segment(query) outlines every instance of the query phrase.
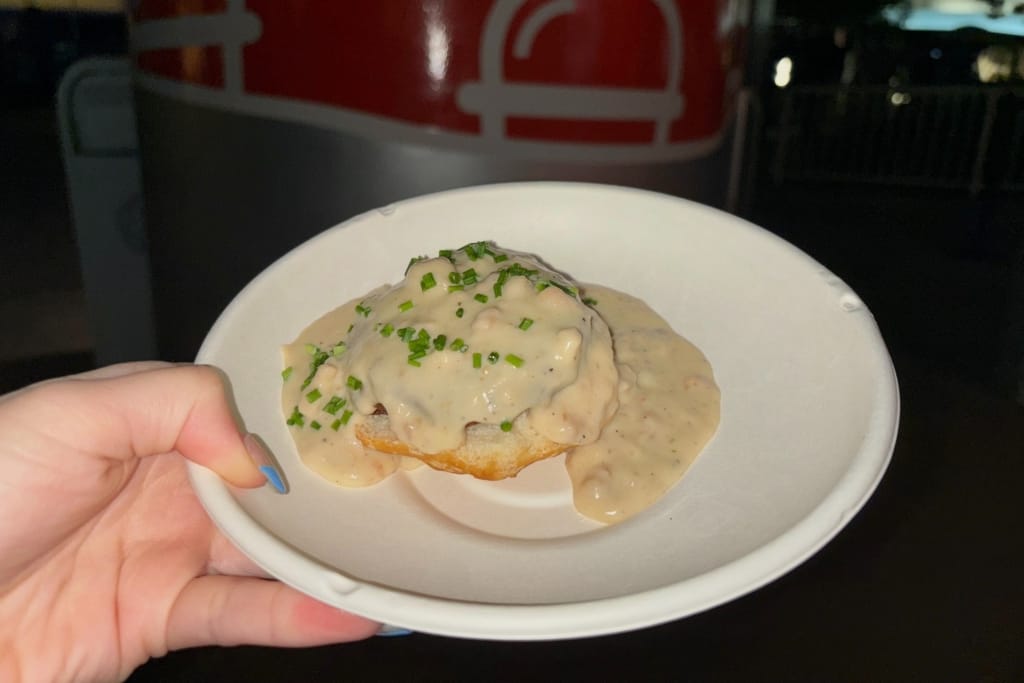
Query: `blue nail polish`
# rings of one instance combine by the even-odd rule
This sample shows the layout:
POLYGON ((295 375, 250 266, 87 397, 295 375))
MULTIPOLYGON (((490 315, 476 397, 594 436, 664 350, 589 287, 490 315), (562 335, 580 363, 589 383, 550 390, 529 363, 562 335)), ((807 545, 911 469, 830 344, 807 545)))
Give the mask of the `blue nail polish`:
POLYGON ((382 637, 389 637, 404 636, 413 634, 413 631, 404 628, 383 624, 376 635, 382 637))
POLYGON ((281 477, 276 468, 270 465, 263 465, 259 467, 260 470, 278 493, 284 494, 288 492, 288 488, 281 477))
POLYGON ((254 435, 248 434, 243 438, 243 443, 250 457, 261 472, 278 493, 285 494, 289 492, 289 487, 281 469, 269 452, 254 435))

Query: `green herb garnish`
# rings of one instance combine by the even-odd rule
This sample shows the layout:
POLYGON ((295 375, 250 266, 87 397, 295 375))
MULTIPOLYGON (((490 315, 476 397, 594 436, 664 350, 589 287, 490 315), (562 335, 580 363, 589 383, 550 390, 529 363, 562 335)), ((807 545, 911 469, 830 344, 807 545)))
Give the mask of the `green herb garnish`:
POLYGON ((322 426, 318 421, 314 420, 310 423, 310 427, 315 430, 320 430, 322 426))
POLYGON ((363 385, 362 381, 355 377, 351 375, 349 375, 346 383, 352 390, 357 391, 361 389, 363 385))
POLYGON ((525 361, 522 358, 514 354, 507 354, 505 357, 505 361, 517 368, 521 367, 525 361))
POLYGON ((474 353, 472 357, 472 363, 474 368, 481 368, 482 364, 482 358, 481 353, 474 353))
POLYGON ((500 425, 501 430, 504 432, 510 432, 513 426, 512 422, 508 420, 504 420, 500 425))
POLYGON ((532 319, 524 317, 518 325, 519 329, 523 330, 527 330, 531 327, 534 322, 532 319))
POLYGON ((432 272, 427 272, 421 279, 420 283, 421 291, 426 291, 435 287, 437 283, 435 277, 432 272))
POLYGON ((411 258, 406 268, 405 273, 407 274, 410 268, 415 264, 419 262, 427 259, 427 256, 416 256, 411 258))
POLYGON ((403 312, 410 310, 414 305, 411 300, 406 300, 398 305, 399 310, 403 312))
POLYGON ((314 389, 306 394, 306 400, 310 403, 315 403, 322 395, 319 389, 314 389))
POLYGON ((311 344, 307 344, 307 349, 313 356, 310 365, 310 369, 308 374, 301 385, 299 390, 304 390, 311 382, 320 366, 329 359, 329 354, 325 351, 323 351, 311 344))
POLYGON ((293 372, 293 367, 289 366, 282 371, 281 375, 284 381, 287 381, 291 376, 293 372))
POLYGON ((365 303, 359 303, 355 308, 355 312, 360 315, 367 318, 373 309, 363 304, 365 303))
POLYGON ((323 408, 324 411, 332 415, 336 415, 337 413, 347 402, 345 398, 337 396, 332 396, 332 397, 323 408))
POLYGON ((479 294, 474 295, 474 299, 479 302, 482 303, 487 303, 489 299, 488 299, 487 295, 481 293, 477 293, 479 294))
POLYGON ((394 330, 392 323, 387 323, 381 328, 380 332, 381 336, 386 337, 384 338, 390 337, 394 330))
POLYGON ((292 426, 296 425, 300 427, 304 425, 304 417, 297 407, 296 405, 286 422, 287 425, 292 426))
POLYGON ((499 353, 496 351, 491 351, 487 357, 488 361, 492 364, 496 363, 500 357, 499 353))

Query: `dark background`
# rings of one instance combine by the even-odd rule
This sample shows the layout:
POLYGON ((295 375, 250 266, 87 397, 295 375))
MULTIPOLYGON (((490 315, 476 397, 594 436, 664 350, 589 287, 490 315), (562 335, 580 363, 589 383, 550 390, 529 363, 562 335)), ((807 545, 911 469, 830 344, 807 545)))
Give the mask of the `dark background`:
MULTIPOLYGON (((902 390, 902 428, 890 470, 867 506, 833 542, 792 573, 746 597, 692 618, 635 633, 569 642, 489 643, 415 635, 292 652, 261 648, 210 648, 170 654, 139 669, 132 681, 401 679, 432 680, 594 679, 1024 681, 1024 542, 1021 488, 1024 483, 1024 392, 1020 365, 1024 343, 1024 45, 1020 37, 969 29, 949 32, 903 31, 880 19, 881 2, 844 2, 841 11, 825 2, 778 1, 765 42, 754 45, 748 78, 756 98, 739 213, 801 247, 850 284, 872 309, 894 358, 902 390), (1006 67, 1003 75, 983 83, 978 65, 983 53, 1006 67), (775 83, 779 58, 793 59, 792 80, 780 88, 775 83), (988 144, 980 156, 978 139, 988 106, 994 106, 988 144), (840 107, 835 93, 841 86, 849 95, 840 107)), ((125 52, 125 22, 115 14, 0 11, 0 391, 93 366, 92 347, 53 109, 53 93, 61 73, 80 56, 125 52)))

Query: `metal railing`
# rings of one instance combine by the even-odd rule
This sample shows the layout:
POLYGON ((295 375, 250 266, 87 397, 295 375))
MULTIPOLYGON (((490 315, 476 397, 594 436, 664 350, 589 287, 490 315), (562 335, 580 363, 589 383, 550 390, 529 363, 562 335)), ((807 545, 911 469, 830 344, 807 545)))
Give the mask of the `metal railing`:
POLYGON ((768 167, 772 182, 778 185, 794 182, 884 183, 894 185, 962 189, 976 196, 981 190, 1024 191, 1024 88, 937 86, 893 89, 885 86, 797 86, 773 93, 766 111, 768 167))

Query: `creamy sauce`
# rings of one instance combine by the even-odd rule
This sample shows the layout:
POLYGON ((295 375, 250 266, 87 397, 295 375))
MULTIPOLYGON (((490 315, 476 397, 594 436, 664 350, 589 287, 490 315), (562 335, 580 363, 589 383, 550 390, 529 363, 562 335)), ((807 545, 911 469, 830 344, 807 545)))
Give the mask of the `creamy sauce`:
POLYGON ((665 321, 640 300, 607 288, 586 286, 587 293, 598 301, 597 308, 612 330, 620 378, 618 411, 603 431, 599 441, 568 451, 566 466, 572 482, 576 510, 589 518, 608 523, 621 521, 649 507, 678 481, 716 431, 719 421, 720 394, 710 365, 699 349, 675 333, 665 321))
POLYGON ((706 358, 641 301, 606 288, 589 286, 586 293, 599 301, 593 308, 582 303, 571 282, 530 256, 489 246, 494 250, 471 261, 461 249, 446 257, 414 262, 399 285, 380 288, 321 317, 282 350, 286 373, 281 404, 303 464, 337 485, 355 487, 372 485, 417 460, 369 451, 355 438, 356 425, 383 406, 398 437, 423 454, 458 447, 471 422, 527 426, 567 448, 566 466, 573 484, 575 506, 581 514, 604 523, 616 523, 650 506, 679 479, 717 429, 720 397, 706 358), (427 349, 415 342, 418 337, 428 338, 427 349))

